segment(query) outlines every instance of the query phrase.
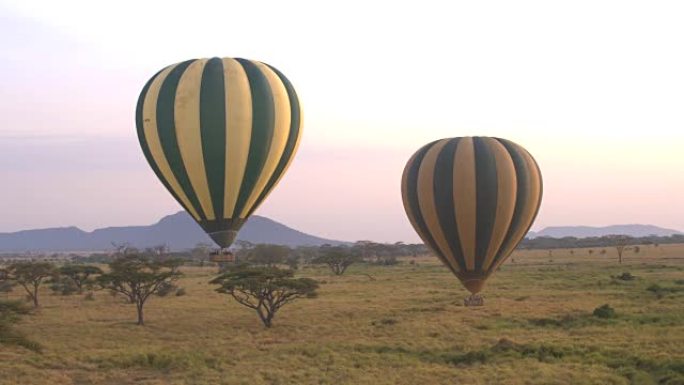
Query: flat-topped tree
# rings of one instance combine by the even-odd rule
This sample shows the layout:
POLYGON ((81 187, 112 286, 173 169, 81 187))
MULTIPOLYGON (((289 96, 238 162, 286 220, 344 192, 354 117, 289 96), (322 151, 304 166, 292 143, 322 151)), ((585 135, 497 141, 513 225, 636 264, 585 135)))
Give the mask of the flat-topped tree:
POLYGON ((287 246, 271 244, 258 244, 249 249, 247 256, 249 263, 257 265, 264 265, 270 267, 275 267, 276 265, 286 263, 288 257, 293 251, 287 246))
POLYGON ((314 263, 327 265, 335 275, 342 275, 349 266, 362 260, 360 253, 356 250, 348 247, 324 245, 319 248, 319 256, 311 261, 314 263))
POLYGON ((91 286, 95 283, 94 276, 103 274, 103 272, 98 266, 75 264, 63 265, 59 270, 59 274, 63 277, 71 281, 75 286, 79 294, 83 292, 83 289, 91 286))
POLYGON ((191 258, 194 260, 199 262, 200 267, 203 267, 205 263, 208 259, 210 253, 212 249, 212 245, 208 243, 199 242, 195 246, 191 251, 191 258))
POLYGON ((37 261, 26 261, 24 262, 16 262, 9 265, 0 272, 0 279, 13 285, 17 285, 23 287, 32 302, 34 307, 39 307, 39 287, 49 278, 56 276, 56 269, 53 263, 37 261))
POLYGON ((162 261, 143 255, 124 255, 109 263, 109 272, 98 276, 98 282, 102 287, 126 296, 130 302, 136 304, 138 325, 144 325, 144 317, 143 308, 150 296, 157 293, 176 280, 183 274, 178 271, 181 262, 176 260, 166 260, 162 261))
POLYGON ((257 267, 242 265, 230 269, 210 282, 221 286, 216 291, 223 294, 230 294, 238 303, 255 310, 265 327, 271 327, 273 318, 281 307, 300 298, 315 298, 318 284, 315 280, 308 278, 294 278, 294 272, 290 270, 279 269, 274 267, 257 267))
POLYGON ((618 255, 618 261, 621 265, 623 253, 627 245, 631 241, 631 237, 624 235, 610 235, 606 237, 608 237, 611 241, 615 247, 618 255))

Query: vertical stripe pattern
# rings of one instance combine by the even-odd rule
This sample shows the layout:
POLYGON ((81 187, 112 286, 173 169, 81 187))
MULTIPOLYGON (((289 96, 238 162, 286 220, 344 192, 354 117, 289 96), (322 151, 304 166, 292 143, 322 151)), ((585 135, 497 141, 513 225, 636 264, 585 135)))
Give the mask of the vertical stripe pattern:
POLYGON ((140 144, 147 161, 162 183, 173 196, 221 247, 228 247, 245 221, 268 195, 286 171, 294 156, 301 137, 302 127, 301 108, 296 92, 287 78, 275 68, 260 62, 243 59, 213 58, 186 61, 165 68, 150 79, 141 92, 136 109, 136 122, 140 144))
POLYGON ((530 154, 519 145, 504 139, 485 137, 464 137, 438 140, 423 147, 410 158, 404 170, 401 187, 404 206, 410 222, 423 240, 472 293, 480 292, 485 281, 508 257, 529 230, 539 209, 542 195, 542 181, 539 167, 530 154))

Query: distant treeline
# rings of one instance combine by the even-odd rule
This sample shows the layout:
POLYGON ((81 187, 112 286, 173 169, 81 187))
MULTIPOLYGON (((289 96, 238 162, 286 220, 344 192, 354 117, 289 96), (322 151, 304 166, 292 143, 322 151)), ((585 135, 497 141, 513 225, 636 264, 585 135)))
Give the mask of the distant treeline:
MULTIPOLYGON (((89 255, 65 254, 10 254, 0 255, 0 262, 23 259, 46 260, 58 261, 63 260, 68 260, 79 263, 110 263, 116 255, 133 253, 198 262, 203 263, 209 261, 216 248, 209 244, 199 244, 191 250, 180 252, 170 251, 164 244, 140 250, 135 249, 126 244, 115 244, 110 252, 93 253, 89 255)), ((331 245, 291 247, 267 244, 255 244, 244 241, 237 241, 230 251, 240 260, 246 263, 250 260, 268 258, 269 254, 280 263, 295 262, 306 264, 315 259, 330 252, 331 245)), ((397 263, 397 257, 429 255, 431 251, 423 244, 407 244, 402 242, 392 243, 378 243, 370 241, 359 241, 352 244, 333 246, 336 251, 357 257, 361 261, 382 265, 391 265, 397 263)))
MULTIPOLYGON (((608 247, 619 245, 652 245, 684 243, 684 235, 661 236, 632 237, 619 235, 580 238, 572 237, 555 238, 547 237, 525 238, 517 248, 526 250, 541 249, 576 248, 608 247)), ((356 256, 362 261, 371 263, 388 265, 396 263, 397 257, 410 256, 414 257, 433 254, 424 244, 407 244, 402 242, 392 243, 378 243, 370 241, 358 241, 350 244, 335 246, 338 251, 343 250, 345 254, 356 256)), ((328 252, 331 245, 291 247, 261 244, 254 244, 243 241, 238 241, 231 250, 237 257, 243 260, 249 259, 253 254, 275 253, 282 256, 283 260, 296 260, 302 263, 306 263, 328 252)), ((112 252, 94 253, 86 256, 74 254, 8 254, 0 255, 0 262, 18 259, 51 260, 55 261, 66 260, 83 263, 110 263, 114 255, 124 252, 128 245, 114 245, 112 252)), ((170 258, 192 261, 209 261, 210 254, 216 249, 211 245, 207 244, 199 244, 191 250, 180 252, 172 252, 164 245, 134 251, 149 255, 164 255, 170 258)))
POLYGON ((547 237, 525 238, 518 247, 520 249, 546 249, 569 248, 610 247, 618 244, 631 245, 652 245, 669 244, 684 243, 684 235, 661 236, 632 237, 619 235, 610 235, 599 237, 589 237, 583 238, 569 237, 557 238, 547 237))

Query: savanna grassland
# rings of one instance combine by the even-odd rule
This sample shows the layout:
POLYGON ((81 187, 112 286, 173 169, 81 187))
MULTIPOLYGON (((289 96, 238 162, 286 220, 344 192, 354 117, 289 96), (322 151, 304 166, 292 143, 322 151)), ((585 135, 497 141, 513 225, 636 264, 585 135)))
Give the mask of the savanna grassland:
MULTIPOLYGON (((152 298, 146 306, 146 327, 135 326, 135 307, 100 290, 90 302, 82 296, 55 296, 44 290, 42 308, 19 323, 17 328, 42 346, 42 353, 0 345, 0 384, 149 384, 615 384, 684 384, 684 245, 649 246, 625 251, 623 265, 618 264, 614 248, 595 248, 590 256, 588 249, 519 251, 487 282, 484 307, 463 307, 465 292, 455 278, 433 257, 405 258, 399 266, 354 265, 341 277, 333 276, 323 267, 303 267, 297 274, 321 281, 318 298, 300 300, 281 309, 271 329, 264 328, 253 311, 235 303, 230 297, 216 293, 208 282, 215 274, 216 268, 186 267, 180 283, 188 295, 152 298), (613 318, 600 318, 591 313, 604 303, 616 310, 613 318), (637 277, 631 281, 614 278, 626 271, 637 277)), ((9 297, 21 297, 17 289, 9 297)))

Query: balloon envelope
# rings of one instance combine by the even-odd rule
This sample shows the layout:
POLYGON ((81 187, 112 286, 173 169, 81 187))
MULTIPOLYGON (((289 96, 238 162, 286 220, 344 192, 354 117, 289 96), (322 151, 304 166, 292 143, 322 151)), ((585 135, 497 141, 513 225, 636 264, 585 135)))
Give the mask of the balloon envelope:
POLYGON ((276 69, 264 63, 244 59, 213 58, 190 60, 168 66, 152 77, 143 88, 137 104, 136 121, 138 136, 145 157, 158 178, 172 195, 221 248, 230 246, 240 228, 278 182, 290 163, 297 149, 301 134, 301 116, 300 105, 294 89, 288 79, 276 69))
POLYGON ((519 145, 504 139, 485 137, 459 137, 439 140, 425 145, 412 156, 405 167, 402 179, 402 198, 407 215, 416 232, 473 295, 481 290, 485 281, 508 257, 529 230, 538 212, 542 195, 542 180, 538 165, 529 153, 519 145))

